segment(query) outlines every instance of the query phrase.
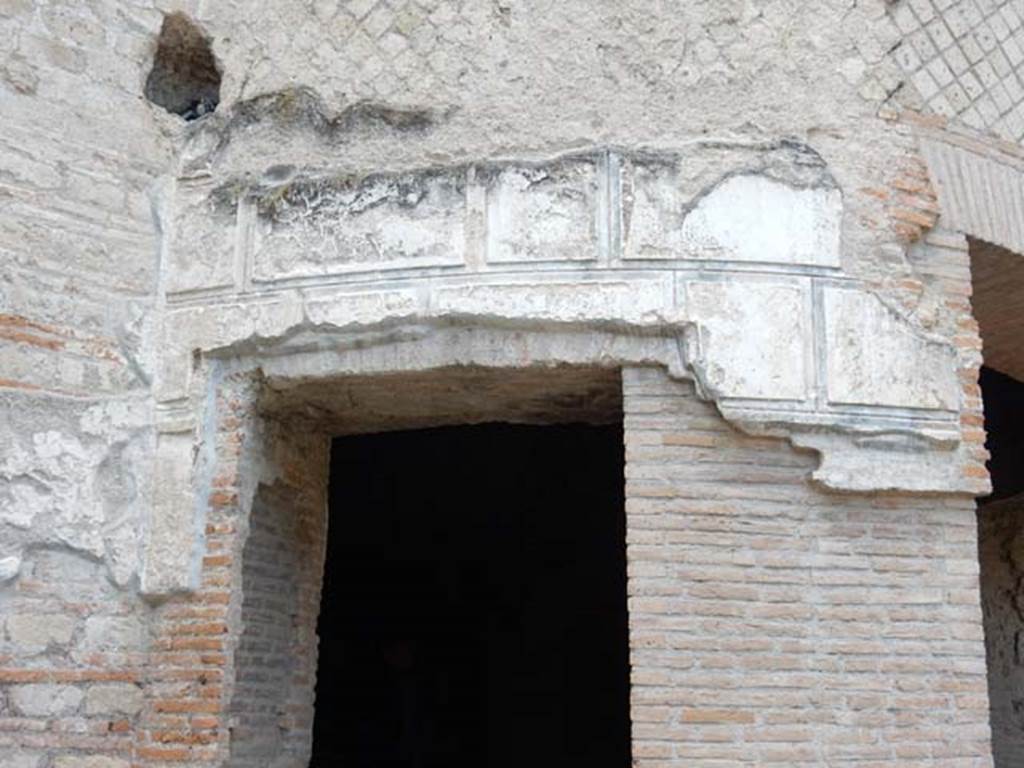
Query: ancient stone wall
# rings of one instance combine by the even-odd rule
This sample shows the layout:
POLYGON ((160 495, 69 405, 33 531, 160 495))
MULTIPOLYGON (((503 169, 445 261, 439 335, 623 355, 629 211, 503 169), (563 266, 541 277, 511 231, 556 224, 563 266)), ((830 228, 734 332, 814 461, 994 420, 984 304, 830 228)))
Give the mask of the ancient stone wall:
MULTIPOLYGON (((776 439, 744 436, 725 423, 712 406, 697 399, 691 383, 672 381, 662 370, 644 367, 623 371, 634 760, 648 766, 719 760, 735 763, 920 762, 938 766, 988 765, 988 725, 974 521, 970 500, 831 494, 807 485, 815 458, 776 439)), ((114 732, 59 744, 57 754, 111 754, 144 766, 186 762, 191 765, 251 764, 255 750, 273 766, 304 766, 312 701, 318 558, 322 545, 325 440, 306 424, 257 417, 258 390, 248 376, 227 380, 220 391, 221 405, 199 591, 167 600, 153 612, 153 636, 133 678, 117 677, 121 695, 111 707, 133 707, 118 720, 95 709, 97 726, 119 723, 114 732), (124 699, 129 680, 142 686, 133 700, 124 699)), ((70 717, 80 718, 76 690, 88 701, 107 689, 88 678, 67 689, 10 686, 15 706, 24 707, 37 692, 70 717)), ((40 741, 40 757, 56 745, 46 737, 40 741)), ((66 641, 51 640, 51 653, 66 641)))
MULTIPOLYGON (((777 672, 802 692, 791 709, 747 709, 736 723, 715 721, 734 708, 678 699, 643 710, 636 734, 650 764, 693 761, 719 734, 766 758, 772 733, 786 744, 782 759, 908 761, 956 765, 983 758, 976 712, 977 618, 971 619, 965 495, 988 487, 965 232, 1021 253, 1020 15, 1014 0, 697 2, 282 0, 267 2, 0 0, 0 690, 0 748, 20 768, 221 763, 231 755, 231 728, 248 716, 235 693, 258 622, 248 622, 243 561, 257 485, 315 493, 322 478, 270 457, 271 440, 253 409, 261 369, 273 378, 363 375, 466 364, 660 366, 676 383, 652 383, 651 403, 696 383, 732 425, 785 437, 809 453, 714 427, 711 450, 740 451, 686 468, 658 464, 655 474, 707 489, 704 469, 738 465, 756 479, 723 487, 746 531, 783 514, 790 538, 739 538, 723 558, 778 552, 787 569, 805 543, 848 558, 850 584, 834 584, 813 558, 788 572, 809 602, 765 626, 768 652, 737 653, 736 664, 795 664, 777 672), (193 104, 170 68, 152 68, 169 15, 174 40, 196 46, 203 91, 193 104), (867 492, 901 487, 905 498, 830 495, 814 485, 867 492), (787 716, 812 718, 816 707, 835 719, 782 730, 787 716), (927 732, 919 706, 925 703, 951 722, 927 732), (918 548, 887 561, 878 551, 917 539, 918 548), (853 593, 893 597, 885 609, 859 604, 853 593), (812 673, 836 698, 812 699, 812 673), (937 586, 914 593, 916 576, 937 586)), ((719 583, 700 587, 695 609, 748 617, 774 610, 776 588, 754 587, 748 611, 700 591, 726 588, 727 570, 719 583)), ((307 725, 309 697, 304 692, 285 707, 297 741, 307 725)), ((675 434, 703 403, 684 397, 675 434)), ((756 585, 772 565, 742 565, 756 585)), ((637 703, 663 689, 637 681, 637 703)), ((705 446, 659 447, 670 458, 705 446)), ((702 526, 704 509, 685 509, 702 526)))
POLYGON ((138 534, 148 479, 151 364, 147 359, 159 265, 159 239, 150 195, 171 161, 171 144, 159 131, 151 109, 139 96, 139 85, 161 14, 158 10, 112 2, 68 3, 7 2, 0 5, 0 111, 3 115, 0 170, 0 492, 0 560, 7 565, 1 578, 10 578, 26 546, 66 548, 90 559, 104 559, 114 582, 128 588, 138 570, 138 534))
POLYGON ((131 764, 134 723, 143 707, 147 683, 150 644, 146 606, 131 592, 120 589, 108 579, 104 563, 55 548, 37 551, 13 588, 0 595, 0 715, 0 762, 17 768, 95 766, 126 768, 131 764))

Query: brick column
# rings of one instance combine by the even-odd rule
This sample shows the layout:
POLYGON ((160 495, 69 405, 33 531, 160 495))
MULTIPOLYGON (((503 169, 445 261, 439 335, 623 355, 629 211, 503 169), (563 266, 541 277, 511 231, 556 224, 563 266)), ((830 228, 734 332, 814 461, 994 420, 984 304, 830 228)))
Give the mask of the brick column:
POLYGON ((634 757, 639 766, 747 764, 991 766, 984 645, 979 601, 977 543, 971 498, 833 494, 820 492, 807 481, 816 456, 792 450, 784 441, 740 435, 721 419, 712 405, 696 400, 692 385, 669 380, 659 369, 627 369, 623 373, 634 757))

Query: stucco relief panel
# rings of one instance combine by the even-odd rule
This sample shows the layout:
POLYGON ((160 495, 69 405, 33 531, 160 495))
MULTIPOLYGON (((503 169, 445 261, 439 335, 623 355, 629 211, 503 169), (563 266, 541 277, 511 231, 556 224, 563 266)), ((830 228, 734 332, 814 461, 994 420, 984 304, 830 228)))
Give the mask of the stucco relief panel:
POLYGON ((360 179, 308 181, 275 189, 256 199, 257 214, 253 238, 253 280, 268 283, 283 278, 330 276, 343 273, 463 264, 464 258, 466 209, 464 172, 459 171, 372 176, 360 179))
MULTIPOLYGON (((365 360, 403 339, 397 359, 415 364, 417 343, 429 345, 453 327, 550 336, 549 355, 608 366, 640 363, 665 366, 674 376, 696 379, 702 393, 717 402, 724 416, 742 429, 779 435, 818 449, 824 459, 815 477, 834 488, 872 487, 947 490, 956 486, 957 396, 953 350, 947 342, 925 336, 840 269, 842 194, 820 157, 808 148, 784 144, 761 151, 746 149, 721 156, 689 157, 681 153, 633 156, 606 149, 575 153, 545 161, 480 163, 356 177, 304 172, 238 189, 237 181, 221 180, 217 204, 186 200, 194 231, 221 231, 214 249, 232 269, 202 254, 211 282, 197 300, 200 273, 171 262, 162 359, 157 379, 159 445, 156 483, 162 524, 147 527, 147 590, 157 594, 182 588, 157 578, 196 561, 190 525, 198 507, 177 490, 197 482, 189 448, 200 436, 214 366, 231 361, 257 367, 301 355, 301 370, 329 376, 346 348, 365 350, 365 360), (886 462, 891 450, 916 452, 920 461, 886 462), (233 190, 236 212, 224 213, 225 190, 233 190), (863 443, 863 435, 896 434, 889 441, 863 443), (933 469, 923 481, 915 469, 925 462, 933 469), (607 345, 585 340, 611 333, 607 345)), ((530 361, 492 349, 501 365, 528 365, 530 361)), ((444 346, 423 359, 444 362, 444 346)))

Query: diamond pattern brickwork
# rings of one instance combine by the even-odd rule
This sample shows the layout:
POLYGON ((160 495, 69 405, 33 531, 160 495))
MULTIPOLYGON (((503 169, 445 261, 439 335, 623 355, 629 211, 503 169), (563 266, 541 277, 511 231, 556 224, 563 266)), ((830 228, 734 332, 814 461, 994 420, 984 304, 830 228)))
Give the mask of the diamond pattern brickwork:
POLYGON ((901 0, 893 9, 894 20, 904 35, 903 43, 893 52, 929 110, 982 132, 991 132, 1003 139, 1019 143, 1024 137, 1024 4, 1019 0, 901 0))

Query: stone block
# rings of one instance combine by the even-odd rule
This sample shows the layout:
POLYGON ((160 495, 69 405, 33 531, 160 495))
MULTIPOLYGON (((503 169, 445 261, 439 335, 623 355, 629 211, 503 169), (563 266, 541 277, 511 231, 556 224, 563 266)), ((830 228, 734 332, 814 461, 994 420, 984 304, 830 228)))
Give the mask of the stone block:
POLYGON ((131 764, 129 760, 119 757, 103 755, 82 756, 76 755, 63 755, 54 758, 53 768, 130 768, 131 764))
POLYGON ((143 690, 135 685, 125 684, 92 685, 86 692, 85 699, 85 710, 87 715, 108 715, 119 714, 131 716, 136 714, 141 710, 143 702, 143 690))
POLYGON ((133 616, 93 616, 86 619, 82 648, 89 650, 108 650, 126 652, 142 650, 144 638, 144 631, 141 617, 133 616))
POLYGON ((57 614, 16 614, 8 617, 6 621, 7 638, 22 652, 30 652, 44 650, 52 645, 67 645, 71 640, 76 624, 74 617, 57 614))
POLYGON ((9 695, 11 703, 16 712, 28 717, 46 717, 67 715, 77 710, 83 698, 82 691, 74 686, 46 684, 30 684, 11 687, 9 695))
POLYGON ((414 290, 383 290, 372 293, 332 293, 324 297, 310 296, 305 306, 305 316, 313 326, 330 325, 340 327, 372 324, 404 317, 413 317, 426 311, 420 293, 414 290))
MULTIPOLYGON (((154 505, 151 510, 144 543, 141 589, 144 594, 164 594, 193 587, 197 578, 195 557, 198 540, 195 519, 196 514, 192 488, 193 466, 193 435, 189 432, 160 434, 157 446, 154 505)), ((113 620, 102 619, 103 625, 113 620)))
POLYGON ((439 315, 474 316, 498 319, 520 319, 524 321, 583 322, 609 322, 643 324, 655 324, 672 319, 673 310, 671 277, 667 275, 639 280, 626 280, 510 283, 443 287, 434 293, 433 310, 439 315))
POLYGON ((9 752, 0 756, 0 768, 38 768, 42 764, 43 756, 37 753, 24 752, 13 754, 9 752))

